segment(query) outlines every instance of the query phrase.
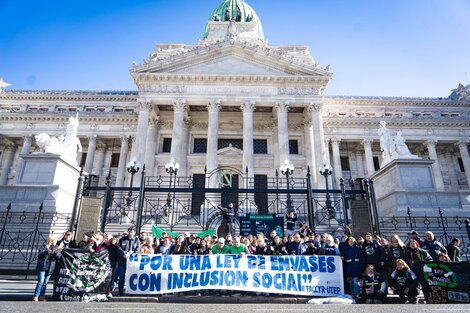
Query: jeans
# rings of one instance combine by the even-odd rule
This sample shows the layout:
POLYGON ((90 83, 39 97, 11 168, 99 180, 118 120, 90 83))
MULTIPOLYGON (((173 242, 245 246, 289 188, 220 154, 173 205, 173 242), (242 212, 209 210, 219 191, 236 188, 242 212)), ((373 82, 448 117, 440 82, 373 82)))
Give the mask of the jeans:
POLYGON ((52 273, 48 271, 41 271, 37 273, 37 282, 38 280, 34 293, 34 297, 44 297, 49 279, 52 273))
POLYGON ((360 287, 358 283, 359 279, 359 277, 348 277, 347 280, 349 284, 350 290, 353 296, 358 297, 360 294, 360 287))
POLYGON ((125 280, 126 268, 126 264, 118 264, 116 272, 116 276, 118 280, 118 291, 120 296, 122 296, 124 293, 125 280))
POLYGON ((227 223, 228 229, 228 233, 232 236, 232 240, 234 236, 235 238, 235 224, 231 222, 229 222, 227 223))

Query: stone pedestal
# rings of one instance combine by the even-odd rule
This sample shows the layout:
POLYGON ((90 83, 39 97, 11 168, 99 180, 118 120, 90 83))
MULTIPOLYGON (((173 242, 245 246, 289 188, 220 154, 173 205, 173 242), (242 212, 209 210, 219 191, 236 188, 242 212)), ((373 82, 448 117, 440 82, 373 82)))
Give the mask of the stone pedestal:
POLYGON ((80 169, 76 166, 71 164, 66 160, 55 154, 39 153, 41 154, 31 154, 19 155, 22 159, 21 165, 18 176, 18 185, 10 190, 10 202, 14 203, 16 207, 36 208, 44 201, 44 212, 71 213, 73 207, 80 169))
MULTIPOLYGON (((436 196, 436 189, 434 183, 432 168, 433 160, 407 159, 397 159, 393 160, 370 177, 373 180, 379 218, 380 216, 405 215, 408 207, 417 210, 421 209, 427 211, 435 207, 436 203, 435 194, 436 196)), ((427 212, 428 215, 432 212, 427 212)))

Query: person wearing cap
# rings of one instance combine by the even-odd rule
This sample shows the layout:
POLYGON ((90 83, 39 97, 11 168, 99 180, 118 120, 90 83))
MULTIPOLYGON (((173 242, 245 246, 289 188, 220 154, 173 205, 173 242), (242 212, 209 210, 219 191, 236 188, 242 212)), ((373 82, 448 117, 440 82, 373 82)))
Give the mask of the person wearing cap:
POLYGON ((336 229, 336 233, 335 238, 339 240, 337 241, 341 243, 343 240, 344 231, 343 228, 340 227, 336 229))
POLYGON ((225 239, 221 237, 219 239, 218 237, 217 243, 212 248, 212 254, 228 254, 229 252, 229 247, 225 245, 225 239))
MULTIPOLYGON (((412 239, 417 241, 419 244, 421 246, 423 242, 419 237, 417 232, 415 230, 411 230, 408 234, 408 240, 412 240, 412 239)), ((409 245, 409 242, 408 243, 409 245)))

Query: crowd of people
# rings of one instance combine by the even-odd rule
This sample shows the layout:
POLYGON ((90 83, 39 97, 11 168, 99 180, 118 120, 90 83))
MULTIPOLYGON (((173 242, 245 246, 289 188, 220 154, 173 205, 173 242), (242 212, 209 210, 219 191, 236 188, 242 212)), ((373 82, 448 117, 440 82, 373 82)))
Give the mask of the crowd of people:
POLYGON ((78 243, 72 240, 72 233, 67 231, 60 240, 50 237, 39 252, 38 263, 38 281, 33 300, 38 301, 43 300, 47 283, 51 275, 60 265, 60 254, 63 248, 76 248, 87 249, 91 252, 96 252, 102 249, 108 249, 113 275, 107 296, 112 298, 115 287, 119 296, 124 295, 124 288, 127 259, 132 253, 175 255, 181 254, 202 255, 218 254, 255 255, 332 255, 340 256, 343 262, 343 269, 346 291, 360 302, 367 303, 384 303, 389 289, 399 295, 403 303, 416 303, 419 284, 414 270, 417 261, 432 262, 460 262, 460 241, 454 238, 447 247, 435 239, 433 232, 427 231, 422 240, 416 231, 411 231, 405 243, 398 235, 392 235, 390 240, 370 233, 357 237, 352 236, 349 229, 338 228, 334 233, 315 234, 306 224, 301 224, 299 231, 293 232, 288 228, 284 237, 273 230, 267 237, 262 233, 244 236, 233 236, 229 233, 224 237, 207 235, 203 237, 188 233, 173 238, 164 232, 157 238, 146 232, 141 232, 138 237, 134 228, 130 227, 125 234, 119 237, 98 232, 86 232, 78 243))

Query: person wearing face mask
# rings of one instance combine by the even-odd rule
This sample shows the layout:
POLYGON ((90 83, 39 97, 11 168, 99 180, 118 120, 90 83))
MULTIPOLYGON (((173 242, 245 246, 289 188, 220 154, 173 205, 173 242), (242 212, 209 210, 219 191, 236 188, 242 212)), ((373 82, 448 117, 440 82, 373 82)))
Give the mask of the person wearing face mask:
POLYGON ((397 292, 403 304, 408 301, 408 303, 413 304, 417 303, 417 299, 418 291, 417 289, 418 281, 417 277, 407 264, 403 259, 396 259, 396 266, 395 270, 391 273, 390 278, 390 284, 392 289, 397 292))
POLYGON ((366 267, 365 274, 362 278, 360 282, 361 288, 361 297, 366 304, 380 304, 384 303, 386 296, 387 285, 382 275, 376 272, 375 268, 373 264, 368 264, 366 267))

